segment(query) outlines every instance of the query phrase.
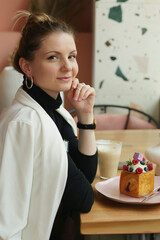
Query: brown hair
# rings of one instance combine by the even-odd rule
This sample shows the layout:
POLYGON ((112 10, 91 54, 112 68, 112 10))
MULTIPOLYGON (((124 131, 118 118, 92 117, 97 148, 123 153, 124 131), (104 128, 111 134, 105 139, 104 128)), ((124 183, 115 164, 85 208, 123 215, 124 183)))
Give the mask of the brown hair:
POLYGON ((44 13, 31 13, 27 11, 19 11, 16 16, 17 18, 17 22, 20 18, 25 17, 26 19, 26 23, 23 29, 22 30, 22 36, 17 50, 13 58, 13 65, 16 70, 21 73, 23 73, 19 65, 19 59, 22 57, 29 61, 33 60, 35 52, 41 47, 41 44, 45 36, 55 32, 64 32, 70 34, 74 36, 74 30, 68 25, 64 22, 60 20, 54 18, 44 13))

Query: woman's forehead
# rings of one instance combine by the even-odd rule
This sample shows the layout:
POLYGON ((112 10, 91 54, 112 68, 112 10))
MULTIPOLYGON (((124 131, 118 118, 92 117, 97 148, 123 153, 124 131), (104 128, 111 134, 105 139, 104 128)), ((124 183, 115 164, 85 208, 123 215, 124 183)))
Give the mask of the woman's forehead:
POLYGON ((49 35, 48 35, 43 39, 40 50, 43 51, 47 52, 54 51, 60 51, 65 49, 66 50, 71 51, 75 51, 76 49, 76 45, 75 43, 74 38, 71 34, 58 32, 59 33, 53 33, 49 35))
POLYGON ((52 44, 53 42, 61 44, 61 43, 65 42, 69 42, 73 44, 75 44, 75 41, 73 35, 69 34, 70 33, 60 32, 54 32, 50 34, 45 36, 46 37, 44 37, 42 42, 46 42, 45 43, 47 42, 48 44, 50 43, 52 44))

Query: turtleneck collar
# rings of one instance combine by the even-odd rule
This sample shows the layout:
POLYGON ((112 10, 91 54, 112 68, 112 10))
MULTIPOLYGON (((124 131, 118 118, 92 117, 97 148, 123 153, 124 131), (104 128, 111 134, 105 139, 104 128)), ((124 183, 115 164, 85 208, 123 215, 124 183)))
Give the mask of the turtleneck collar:
POLYGON ((38 86, 34 85, 33 86, 31 89, 28 89, 24 84, 23 86, 23 90, 25 91, 36 101, 44 108, 46 109, 47 108, 52 110, 54 109, 58 109, 62 103, 62 100, 59 92, 57 99, 55 99, 50 96, 44 91, 40 88, 38 86))

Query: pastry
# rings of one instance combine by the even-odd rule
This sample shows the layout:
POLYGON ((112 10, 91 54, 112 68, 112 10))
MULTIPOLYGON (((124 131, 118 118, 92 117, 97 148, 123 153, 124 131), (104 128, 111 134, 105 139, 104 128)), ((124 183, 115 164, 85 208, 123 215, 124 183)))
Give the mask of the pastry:
POLYGON ((130 196, 139 198, 142 195, 146 195, 154 190, 154 179, 155 173, 153 168, 153 164, 146 161, 142 154, 135 152, 135 153, 132 160, 128 161, 126 165, 123 165, 123 169, 121 173, 120 180, 120 193, 122 193, 130 196))

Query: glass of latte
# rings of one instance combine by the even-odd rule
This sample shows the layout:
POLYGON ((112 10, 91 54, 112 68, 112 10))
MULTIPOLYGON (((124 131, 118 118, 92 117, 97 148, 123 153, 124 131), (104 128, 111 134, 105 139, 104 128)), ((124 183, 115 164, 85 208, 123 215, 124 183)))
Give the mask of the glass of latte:
POLYGON ((115 177, 117 174, 118 166, 120 159, 122 146, 122 142, 118 142, 110 140, 97 140, 96 145, 97 143, 98 153, 98 159, 100 175, 101 178, 106 179, 113 177, 115 177))

